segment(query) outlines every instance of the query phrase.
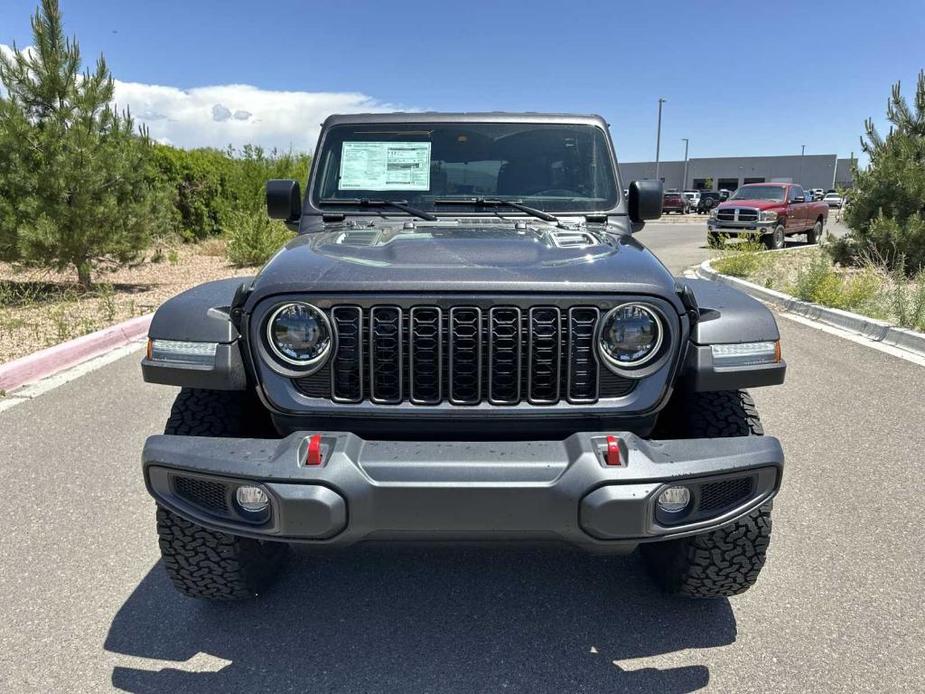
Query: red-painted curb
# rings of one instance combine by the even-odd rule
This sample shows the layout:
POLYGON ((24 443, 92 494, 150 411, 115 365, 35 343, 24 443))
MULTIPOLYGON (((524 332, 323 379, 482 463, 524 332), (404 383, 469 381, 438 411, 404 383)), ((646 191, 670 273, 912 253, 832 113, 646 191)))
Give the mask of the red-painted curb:
POLYGON ((153 313, 125 321, 121 323, 42 350, 0 365, 0 389, 9 393, 19 387, 52 375, 145 336, 151 321, 153 313))

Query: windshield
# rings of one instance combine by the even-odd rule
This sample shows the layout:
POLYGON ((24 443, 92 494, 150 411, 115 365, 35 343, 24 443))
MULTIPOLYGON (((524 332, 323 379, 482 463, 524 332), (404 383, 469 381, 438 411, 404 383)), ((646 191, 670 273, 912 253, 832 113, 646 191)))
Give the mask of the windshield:
MULTIPOLYGON (((439 203, 440 199, 489 199, 514 200, 540 210, 586 212, 611 210, 618 202, 618 189, 608 142, 602 129, 589 125, 498 123, 422 123, 414 124, 352 124, 332 127, 326 134, 319 157, 311 199, 323 209, 327 200, 368 199, 402 201, 421 209, 456 215, 459 208, 439 203)), ((350 210, 338 205, 338 212, 350 210)))
POLYGON ((758 200, 783 201, 785 196, 785 188, 782 186, 749 186, 739 188, 730 199, 733 200, 758 200))

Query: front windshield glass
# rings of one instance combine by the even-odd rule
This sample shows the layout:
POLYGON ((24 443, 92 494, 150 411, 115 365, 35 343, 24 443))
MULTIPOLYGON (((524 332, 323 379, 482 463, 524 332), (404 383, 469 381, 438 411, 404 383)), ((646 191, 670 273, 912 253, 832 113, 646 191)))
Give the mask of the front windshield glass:
MULTIPOLYGON (((324 200, 364 199, 402 201, 417 208, 444 214, 459 214, 459 207, 442 204, 435 200, 484 198, 517 201, 534 208, 551 212, 584 212, 612 210, 618 200, 618 188, 607 140, 602 129, 589 125, 501 123, 421 123, 413 124, 356 124, 331 127, 321 148, 312 196, 314 203, 324 208, 324 200)), ((350 209, 338 206, 338 212, 350 209)))
POLYGON ((758 200, 783 201, 785 196, 785 188, 782 186, 748 186, 739 188, 730 199, 733 200, 758 200))

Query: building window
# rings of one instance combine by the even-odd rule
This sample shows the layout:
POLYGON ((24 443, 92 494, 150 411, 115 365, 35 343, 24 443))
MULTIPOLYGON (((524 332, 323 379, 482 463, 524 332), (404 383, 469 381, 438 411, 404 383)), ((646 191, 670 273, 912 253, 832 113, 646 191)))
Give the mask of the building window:
POLYGON ((733 191, 737 189, 739 184, 737 178, 718 178, 718 189, 725 189, 733 191))
POLYGON ((753 177, 749 178, 744 178, 744 184, 763 183, 767 180, 763 177, 753 177))
POLYGON ((693 181, 693 189, 698 190, 711 190, 713 182, 711 178, 694 178, 693 181))

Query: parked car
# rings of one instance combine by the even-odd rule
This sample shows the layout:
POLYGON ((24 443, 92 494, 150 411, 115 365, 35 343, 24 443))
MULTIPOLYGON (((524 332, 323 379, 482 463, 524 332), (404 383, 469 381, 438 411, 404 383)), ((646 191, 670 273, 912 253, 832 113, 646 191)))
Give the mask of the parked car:
POLYGON ((818 201, 823 199, 825 192, 822 188, 816 188, 811 190, 813 200, 818 201))
POLYGON ((844 203, 844 199, 841 195, 836 192, 831 192, 824 195, 823 201, 831 208, 841 208, 844 203))
POLYGON ((146 381, 180 387, 163 435, 148 437, 142 455, 144 481, 157 506, 157 528, 163 567, 180 593, 221 601, 260 595, 281 566, 290 542, 318 550, 366 541, 565 541, 597 552, 623 553, 639 548, 655 580, 668 592, 700 597, 730 596, 747 590, 759 578, 771 536, 771 502, 780 487, 784 457, 779 441, 763 434, 754 403, 744 388, 782 383, 785 373, 774 316, 764 305, 724 284, 675 276, 631 234, 662 213, 662 185, 655 181, 634 181, 624 201, 606 122, 595 115, 393 113, 331 116, 323 123, 304 198, 297 181, 270 180, 265 191, 269 214, 299 233, 254 276, 207 282, 163 303, 153 316, 142 370, 146 381), (474 183, 464 164, 477 158, 491 173, 474 183))
POLYGON ((731 198, 711 211, 708 223, 708 239, 714 244, 721 244, 727 236, 757 236, 768 248, 779 249, 784 247, 786 237, 795 234, 806 234, 809 243, 816 243, 821 240, 825 223, 828 218, 828 207, 825 203, 811 201, 801 186, 794 184, 761 183, 742 185, 731 198))
POLYGON ((684 191, 683 194, 687 202, 688 211, 696 210, 698 206, 700 197, 700 191, 691 190, 689 191, 684 191))
POLYGON ((663 194, 663 198, 662 209, 663 213, 667 213, 676 212, 680 214, 686 214, 688 210, 688 203, 684 196, 679 192, 675 191, 676 192, 667 192, 663 194))
POLYGON ((696 211, 701 214, 707 213, 724 200, 723 199, 720 193, 715 191, 701 191, 696 211))

